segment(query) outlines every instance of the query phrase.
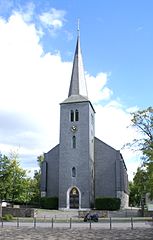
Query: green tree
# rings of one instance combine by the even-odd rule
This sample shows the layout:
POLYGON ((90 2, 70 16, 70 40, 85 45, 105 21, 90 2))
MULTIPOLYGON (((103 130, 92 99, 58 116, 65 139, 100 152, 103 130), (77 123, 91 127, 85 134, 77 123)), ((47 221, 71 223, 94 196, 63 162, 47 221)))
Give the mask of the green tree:
POLYGON ((147 179, 146 187, 147 191, 149 194, 151 199, 153 199, 153 162, 148 162, 150 163, 146 163, 147 175, 148 178, 147 179))
POLYGON ((41 168, 41 165, 44 160, 44 153, 40 155, 37 157, 37 162, 40 168, 41 168))
POLYGON ((130 206, 141 206, 142 200, 146 193, 147 193, 147 189, 146 187, 148 179, 148 175, 146 170, 142 167, 139 167, 134 177, 132 182, 129 183, 129 202, 130 206))
POLYGON ((136 128, 141 134, 142 135, 141 139, 134 139, 132 144, 130 145, 137 144, 138 148, 138 149, 142 151, 144 157, 143 159, 145 163, 153 161, 153 108, 151 107, 149 107, 146 109, 135 112, 131 114, 132 116, 131 123, 132 121, 132 126, 136 128))
POLYGON ((33 179, 31 181, 31 186, 32 196, 32 200, 31 198, 32 203, 36 204, 40 204, 41 193, 40 192, 40 185, 41 169, 41 165, 44 160, 44 154, 41 154, 41 155, 37 157, 37 161, 39 168, 39 169, 35 171, 33 179))
POLYGON ((143 162, 142 167, 138 169, 136 174, 133 180, 133 183, 130 190, 133 195, 135 190, 139 196, 140 194, 139 198, 142 197, 142 194, 149 193, 152 200, 153 196, 153 109, 152 107, 148 107, 147 109, 142 110, 132 113, 132 126, 136 128, 141 134, 142 137, 139 139, 135 139, 134 138, 133 143, 129 144, 131 146, 136 145, 137 148, 142 152, 143 156, 142 158, 143 162))
POLYGON ((27 171, 21 168, 19 163, 17 154, 11 152, 10 157, 0 155, 0 199, 3 200, 8 200, 12 202, 26 202, 27 200, 27 192, 31 191, 30 190, 30 178, 27 177, 27 171))
POLYGON ((129 185, 129 205, 132 206, 139 206, 140 200, 139 193, 137 187, 132 180, 131 182, 130 180, 129 185))
POLYGON ((5 156, 0 155, 0 198, 1 200, 5 200, 10 198, 11 190, 10 186, 11 184, 11 180, 12 180, 10 176, 10 161, 7 156, 3 155, 5 156))
POLYGON ((34 204, 35 204, 39 205, 40 203, 40 170, 37 171, 37 169, 34 174, 34 176, 31 180, 30 186, 31 192, 31 203, 34 204))

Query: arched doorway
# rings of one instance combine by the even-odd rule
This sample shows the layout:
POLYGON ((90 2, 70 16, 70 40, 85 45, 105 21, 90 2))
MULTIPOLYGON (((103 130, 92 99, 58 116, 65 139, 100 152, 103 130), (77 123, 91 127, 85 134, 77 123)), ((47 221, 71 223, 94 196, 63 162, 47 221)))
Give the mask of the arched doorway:
POLYGON ((69 197, 70 203, 69 205, 71 209, 78 209, 79 207, 79 192, 77 188, 75 187, 73 187, 70 192, 69 195, 70 193, 69 197))

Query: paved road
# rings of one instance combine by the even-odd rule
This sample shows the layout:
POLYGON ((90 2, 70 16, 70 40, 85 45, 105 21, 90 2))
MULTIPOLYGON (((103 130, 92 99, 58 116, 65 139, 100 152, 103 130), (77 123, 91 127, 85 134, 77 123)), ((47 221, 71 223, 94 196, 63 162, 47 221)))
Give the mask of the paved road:
POLYGON ((90 239, 94 240, 98 239, 105 240, 119 240, 117 239, 124 240, 145 240, 149 239, 153 240, 153 228, 143 229, 123 230, 115 229, 111 230, 101 229, 79 229, 77 228, 73 229, 57 228, 53 229, 49 228, 25 228, 27 227, 21 228, 15 228, 9 227, 7 228, 0 228, 0 240, 61 240, 59 239, 66 240, 83 240, 90 239))

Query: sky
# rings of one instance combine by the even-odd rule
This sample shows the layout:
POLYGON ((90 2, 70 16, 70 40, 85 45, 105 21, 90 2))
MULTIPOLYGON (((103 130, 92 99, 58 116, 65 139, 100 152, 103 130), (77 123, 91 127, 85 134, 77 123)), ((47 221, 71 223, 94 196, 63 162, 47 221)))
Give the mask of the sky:
POLYGON ((122 153, 128 170, 129 179, 132 180, 137 168, 141 163, 139 153, 122 147, 127 143, 140 136, 136 130, 130 127, 131 112, 152 106, 153 100, 152 96, 153 82, 153 0, 146 0, 106 0, 97 0, 91 1, 81 0, 0 0, 0 150, 2 154, 8 154, 12 151, 18 152, 21 166, 26 169, 30 169, 32 175, 37 168, 37 155, 47 152, 59 142, 59 119, 60 103, 67 98, 68 94, 77 35, 77 23, 79 18, 80 26, 81 47, 89 98, 96 110, 95 131, 96 136, 122 153))

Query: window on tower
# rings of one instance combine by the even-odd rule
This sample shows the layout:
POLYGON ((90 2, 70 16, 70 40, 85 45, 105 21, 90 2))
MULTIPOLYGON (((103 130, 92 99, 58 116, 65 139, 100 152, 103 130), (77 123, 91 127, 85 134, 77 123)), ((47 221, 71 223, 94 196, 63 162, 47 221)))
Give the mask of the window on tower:
POLYGON ((74 166, 72 169, 72 177, 76 177, 76 168, 74 166))
POLYGON ((76 136, 73 136, 72 139, 72 147, 75 148, 76 148, 76 136))
POLYGON ((79 111, 76 109, 75 111, 73 110, 70 111, 70 120, 71 122, 78 121, 79 121, 79 111))
POLYGON ((74 111, 72 109, 70 113, 70 119, 72 123, 74 120, 74 111))
POLYGON ((75 110, 75 121, 79 121, 79 111, 77 110, 75 110))

